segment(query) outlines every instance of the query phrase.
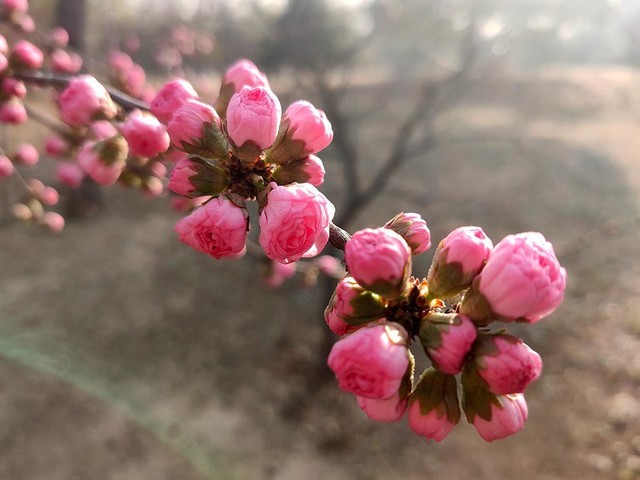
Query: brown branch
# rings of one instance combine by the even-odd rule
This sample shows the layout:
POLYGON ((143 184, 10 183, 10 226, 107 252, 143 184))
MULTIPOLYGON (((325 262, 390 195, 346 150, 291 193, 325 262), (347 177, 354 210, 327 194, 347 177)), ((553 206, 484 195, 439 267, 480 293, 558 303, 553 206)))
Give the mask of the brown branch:
MULTIPOLYGON (((23 81, 33 83, 40 85, 50 85, 58 87, 64 87, 78 76, 74 75, 66 75, 36 71, 22 71, 14 73, 14 77, 23 81)), ((146 111, 151 110, 148 104, 128 95, 125 93, 113 87, 104 85, 114 101, 126 110, 131 110, 138 109, 146 111)))
POLYGON ((332 222, 330 225, 330 234, 329 241, 333 247, 339 250, 344 250, 345 245, 351 237, 349 233, 332 222))
POLYGON ((67 125, 31 106, 25 103, 24 105, 29 117, 40 123, 64 137, 70 140, 74 140, 75 136, 72 130, 67 125))

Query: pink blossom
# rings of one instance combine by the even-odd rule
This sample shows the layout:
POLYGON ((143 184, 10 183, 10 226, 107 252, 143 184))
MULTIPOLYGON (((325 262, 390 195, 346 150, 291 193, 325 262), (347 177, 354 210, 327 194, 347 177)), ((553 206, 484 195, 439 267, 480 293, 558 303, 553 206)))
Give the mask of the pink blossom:
POLYGON ((152 113, 163 123, 167 124, 171 119, 174 113, 187 101, 193 99, 197 99, 198 96, 192 85, 188 81, 181 79, 176 79, 165 84, 157 93, 150 106, 152 113))
POLYGON ((331 202, 311 184, 295 184, 284 186, 278 186, 272 183, 272 189, 267 196, 267 203, 260 214, 259 223, 260 227, 259 242, 268 257, 282 263, 288 263, 296 261, 303 257, 314 257, 325 247, 329 237, 329 225, 335 213, 335 208, 331 202))
POLYGON ((341 389, 365 398, 376 399, 385 399, 394 395, 399 389, 406 372, 410 365, 407 344, 407 334, 401 326, 394 324, 380 324, 366 328, 362 328, 343 338, 334 345, 328 357, 328 365, 334 371, 341 389))
POLYGON ((528 416, 528 407, 523 393, 516 393, 514 394, 503 395, 492 397, 495 399, 490 404, 490 418, 486 419, 476 414, 471 422, 483 439, 488 442, 506 437, 516 433, 523 429, 528 416))
POLYGON ((134 65, 132 58, 126 53, 118 50, 112 50, 109 54, 109 65, 116 75, 117 76, 124 74, 130 70, 134 65))
POLYGON ((77 188, 81 184, 85 174, 81 167, 77 163, 67 162, 60 162, 56 169, 56 175, 58 179, 64 184, 71 188, 77 188))
POLYGON ((279 262, 271 261, 268 266, 264 280, 267 285, 271 288, 278 288, 283 285, 286 280, 295 276, 297 270, 295 262, 287 264, 283 264, 279 262))
POLYGON ((35 23, 32 17, 28 15, 22 15, 19 20, 18 25, 22 30, 24 32, 33 32, 35 29, 35 23))
POLYGON ((422 253, 429 249, 431 245, 431 234, 425 220, 417 213, 400 213, 384 225, 384 227, 392 230, 399 234, 407 243, 411 249, 414 256, 422 253))
POLYGON ((48 137, 45 143, 45 150, 48 155, 55 156, 61 156, 65 154, 69 149, 69 145, 67 141, 57 134, 53 134, 48 137))
POLYGON ((37 149, 32 145, 28 143, 20 143, 14 156, 14 160, 19 163, 29 166, 33 166, 37 164, 39 160, 39 153, 37 149))
POLYGON ((24 82, 13 77, 5 77, 2 81, 1 87, 2 91, 5 95, 10 97, 14 96, 22 100, 27 94, 27 90, 24 82))
POLYGON ((313 260, 314 265, 318 268, 320 272, 327 276, 332 277, 339 278, 344 275, 344 269, 339 259, 331 255, 322 255, 313 260))
POLYGON ((111 122, 104 120, 99 120, 92 123, 89 128, 91 136, 96 140, 105 140, 114 136, 118 134, 118 130, 111 122))
POLYGON ((261 87, 245 88, 231 98, 227 111, 227 131, 236 146, 241 147, 247 142, 251 142, 263 150, 271 146, 276 138, 281 118, 281 106, 277 97, 267 88, 261 87))
POLYGON ((542 371, 542 361, 540 355, 533 350, 520 339, 510 335, 502 334, 500 335, 482 335, 474 349, 474 359, 477 369, 478 375, 485 380, 491 392, 501 395, 513 393, 522 393, 529 384, 538 379, 542 371))
POLYGON ((222 80, 223 87, 226 85, 233 85, 234 93, 238 93, 245 87, 264 87, 269 88, 269 83, 266 76, 258 68, 254 63, 246 59, 241 59, 234 63, 225 73, 222 80))
POLYGON ((361 286, 351 277, 347 276, 338 283, 334 292, 325 311, 325 320, 334 333, 343 334, 347 331, 340 323, 344 322, 350 325, 357 326, 377 320, 383 316, 385 305, 381 297, 374 293, 366 290, 361 286), (338 327, 338 332, 333 329, 332 326, 338 327))
POLYGON ((42 65, 44 60, 44 56, 42 51, 32 43, 25 40, 21 40, 14 45, 10 57, 11 63, 20 68, 39 69, 42 65))
POLYGON ((4 123, 13 124, 21 124, 26 122, 28 118, 27 112, 23 104, 19 100, 14 97, 13 99, 3 104, 0 108, 0 122, 4 123))
MULTIPOLYGON (((125 167, 126 152, 118 152, 114 156, 107 158, 103 156, 102 150, 105 143, 110 141, 110 139, 99 142, 88 141, 84 143, 80 149, 77 156, 77 162, 90 177, 96 182, 102 185, 109 185, 113 184, 117 181, 125 167)), ((125 149, 127 144, 122 142, 125 149)))
POLYGON ((332 127, 324 112, 316 108, 309 102, 301 100, 293 103, 287 109, 284 115, 283 121, 288 127, 288 134, 292 141, 298 141, 304 143, 304 152, 307 154, 317 153, 327 147, 331 142, 333 138, 333 134, 332 127))
POLYGON ((5 12, 9 15, 16 13, 25 13, 28 9, 28 0, 2 0, 2 7, 5 12))
POLYGON ((82 68, 83 60, 78 54, 60 49, 55 49, 51 54, 51 63, 53 72, 66 73, 77 73, 82 68))
POLYGON ((450 421, 445 411, 441 411, 435 408, 423 414, 421 410, 420 402, 416 401, 411 403, 408 409, 408 424, 412 431, 428 439, 432 439, 438 442, 442 441, 450 432, 456 424, 450 421))
POLYGON ((69 36, 68 31, 61 27, 57 27, 52 30, 51 35, 52 39, 57 46, 62 48, 66 47, 69 41, 69 36))
POLYGON ((234 256, 243 253, 246 247, 247 225, 248 213, 246 209, 238 206, 226 197, 222 195, 195 209, 190 215, 180 220, 176 225, 175 229, 179 236, 180 241, 217 259, 234 256))
POLYGON ((454 230, 440 242, 437 249, 427 277, 430 292, 436 296, 446 297, 455 295, 464 289, 470 286, 474 278, 481 272, 494 247, 491 241, 479 227, 465 226, 454 230))
POLYGON ((171 141, 175 148, 182 150, 184 148, 183 143, 189 145, 197 145, 202 142, 203 134, 203 130, 206 124, 212 124, 219 127, 221 122, 217 113, 213 107, 197 100, 187 100, 174 114, 168 124, 167 128, 171 141))
POLYGON ((167 150, 170 142, 169 136, 164 125, 159 122, 157 118, 151 115, 143 115, 140 111, 136 111, 128 116, 122 128, 122 132, 133 154, 144 157, 153 157, 167 150))
POLYGON ((405 240, 394 231, 384 228, 372 229, 368 228, 356 232, 346 244, 345 249, 345 260, 350 273, 360 285, 381 295, 395 298, 403 292, 411 269, 411 251, 405 240))
POLYGON ((89 75, 81 75, 70 82, 66 89, 62 92, 59 99, 62 118, 65 122, 71 125, 86 125, 99 118, 104 118, 108 119, 112 118, 116 115, 117 111, 116 107, 104 86, 93 77, 89 75))
POLYGON ((8 177, 14 174, 15 168, 13 164, 9 158, 5 155, 0 154, 0 179, 8 177))
POLYGON ((401 399, 398 392, 388 398, 384 399, 374 399, 357 396, 357 402, 360 408, 364 411, 367 416, 373 420, 381 422, 395 422, 402 419, 407 409, 407 398, 401 399))
POLYGON ((43 204, 47 205, 52 206, 57 204, 59 200, 59 194, 57 190, 52 187, 46 186, 39 195, 39 198, 43 204))
POLYGON ((349 324, 344 321, 344 318, 339 315, 336 310, 327 308, 324 314, 324 318, 327 325, 333 333, 339 336, 343 336, 359 329, 365 325, 354 326, 349 324))
POLYGON ((134 64, 124 75, 124 83, 125 89, 127 93, 137 98, 143 94, 145 88, 146 82, 146 74, 142 66, 138 64, 134 64))
POLYGON ((547 242, 542 234, 534 232, 506 236, 494 249, 485 267, 478 278, 478 291, 485 299, 494 314, 507 321, 513 320, 526 321, 532 323, 536 322, 553 312, 562 303, 566 282, 566 270, 560 266, 551 244, 547 242))
POLYGON ((63 217, 59 214, 55 212, 45 212, 42 218, 42 224, 49 229, 52 233, 60 233, 64 229, 65 225, 65 221, 63 217))
POLYGON ((476 328, 471 319, 463 315, 434 313, 426 317, 420 327, 420 338, 426 352, 438 370, 446 374, 453 375, 458 373, 462 370, 467 356, 477 336, 476 328))

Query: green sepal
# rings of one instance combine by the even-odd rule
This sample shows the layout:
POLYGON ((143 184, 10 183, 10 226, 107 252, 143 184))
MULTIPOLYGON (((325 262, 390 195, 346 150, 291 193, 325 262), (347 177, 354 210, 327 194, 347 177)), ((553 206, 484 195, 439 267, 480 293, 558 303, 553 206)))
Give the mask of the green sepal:
POLYGON ((308 162, 308 157, 297 159, 276 168, 273 173, 273 179, 280 185, 287 185, 295 182, 300 183, 306 183, 311 177, 304 169, 304 168, 308 162))
POLYGON ((189 160, 195 164, 194 167, 197 173, 188 178, 194 187, 194 191, 189 193, 188 198, 194 198, 201 196, 216 196, 223 192, 229 185, 229 176, 227 171, 219 164, 215 161, 194 155, 190 155, 189 160))
POLYGON ((436 349, 440 347, 442 341, 441 337, 442 333, 446 333, 451 325, 458 325, 463 321, 456 313, 451 313, 431 312, 421 320, 419 332, 419 337, 422 345, 425 350, 430 349, 436 349))
POLYGON ((478 375, 476 365, 472 362, 467 362, 462 372, 461 379, 463 390, 462 406, 469 423, 473 423, 476 415, 485 420, 490 421, 492 417, 492 412, 491 405, 501 406, 500 399, 488 389, 485 381, 478 375))
POLYGON ((423 372, 417 384, 409 398, 409 405, 418 400, 422 415, 426 415, 435 409, 440 419, 445 414, 449 421, 455 425, 459 422, 461 415, 460 407, 457 392, 457 382, 455 376, 444 374, 431 366, 423 372))
POLYGON ((489 303, 479 290, 479 277, 476 277, 471 286, 465 293, 460 306, 460 313, 469 317, 470 317, 477 326, 485 326, 498 319, 492 311, 489 303))
POLYGON ((187 153, 209 159, 218 160, 226 158, 231 150, 231 146, 227 138, 216 123, 208 122, 204 122, 202 129, 202 138, 192 138, 190 142, 181 141, 182 149, 187 153))
POLYGON ((457 262, 447 262, 447 256, 448 250, 442 251, 442 241, 438 247, 434 255, 432 263, 428 272, 427 279, 431 295, 438 298, 451 298, 469 287, 472 283, 474 276, 470 274, 465 274, 461 263, 457 262))
POLYGON ((398 393, 401 400, 409 396, 412 390, 413 386, 414 377, 415 369, 415 359, 413 355, 409 349, 407 349, 407 352, 409 360, 409 364, 405 373, 402 379, 400 387, 398 393))
POLYGON ((102 163, 106 165, 125 164, 128 156, 129 150, 128 144, 122 135, 118 134, 116 135, 101 141, 97 142, 93 148, 98 155, 102 163))
POLYGON ((236 149, 236 155, 239 160, 243 163, 248 164, 255 162, 262 153, 262 149, 252 141, 247 140, 244 144, 236 149))
POLYGON ((368 290, 364 290, 349 302, 353 309, 353 314, 343 318, 344 321, 350 325, 355 326, 363 325, 372 321, 378 320, 383 317, 385 306, 383 299, 378 295, 368 290))
POLYGON ((311 153, 306 148, 306 143, 301 140, 292 140, 292 131, 289 129, 287 120, 283 120, 280 125, 278 135, 273 145, 266 151, 265 158, 268 163, 281 165, 285 165, 295 160, 305 158, 311 153))
POLYGON ((229 102, 231 98, 235 93, 235 87, 233 83, 228 84, 221 84, 220 92, 215 104, 215 109, 221 119, 225 119, 228 106, 229 102))

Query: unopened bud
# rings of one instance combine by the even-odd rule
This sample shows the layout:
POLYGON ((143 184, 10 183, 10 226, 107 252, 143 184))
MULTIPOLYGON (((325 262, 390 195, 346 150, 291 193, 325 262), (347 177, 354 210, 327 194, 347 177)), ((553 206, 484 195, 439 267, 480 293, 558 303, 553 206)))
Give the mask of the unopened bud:
POLYGON ((168 187, 175 193, 191 198, 202 196, 216 196, 223 192, 229 184, 229 173, 215 161, 209 160, 196 156, 192 156, 179 161, 172 171, 168 187))
POLYGON ((281 185, 285 185, 293 183, 309 183, 315 186, 321 185, 324 181, 325 170, 321 159, 314 155, 309 155, 308 157, 295 160, 285 164, 277 166, 273 173, 273 177, 276 182, 281 185))
POLYGON ((384 225, 384 227, 394 231, 404 238, 411 249, 414 256, 422 253, 429 249, 431 245, 431 238, 430 231, 426 223, 418 213, 400 213, 384 225))

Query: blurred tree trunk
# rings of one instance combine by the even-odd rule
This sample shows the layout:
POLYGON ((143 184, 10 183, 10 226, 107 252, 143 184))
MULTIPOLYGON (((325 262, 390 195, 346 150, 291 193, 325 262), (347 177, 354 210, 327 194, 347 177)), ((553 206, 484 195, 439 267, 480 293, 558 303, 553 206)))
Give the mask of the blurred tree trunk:
MULTIPOLYGON (((65 29, 69 35, 69 47, 81 53, 86 52, 86 38, 87 0, 58 0, 55 12, 56 25, 65 29)), ((67 206, 67 215, 72 218, 95 214, 103 205, 103 197, 101 189, 97 184, 86 176, 81 186, 77 189, 72 189, 67 206)))
POLYGON ((56 16, 56 25, 65 29, 69 35, 69 46, 84 53, 86 45, 85 33, 86 29, 86 20, 87 4, 86 0, 58 0, 55 16, 56 16))

